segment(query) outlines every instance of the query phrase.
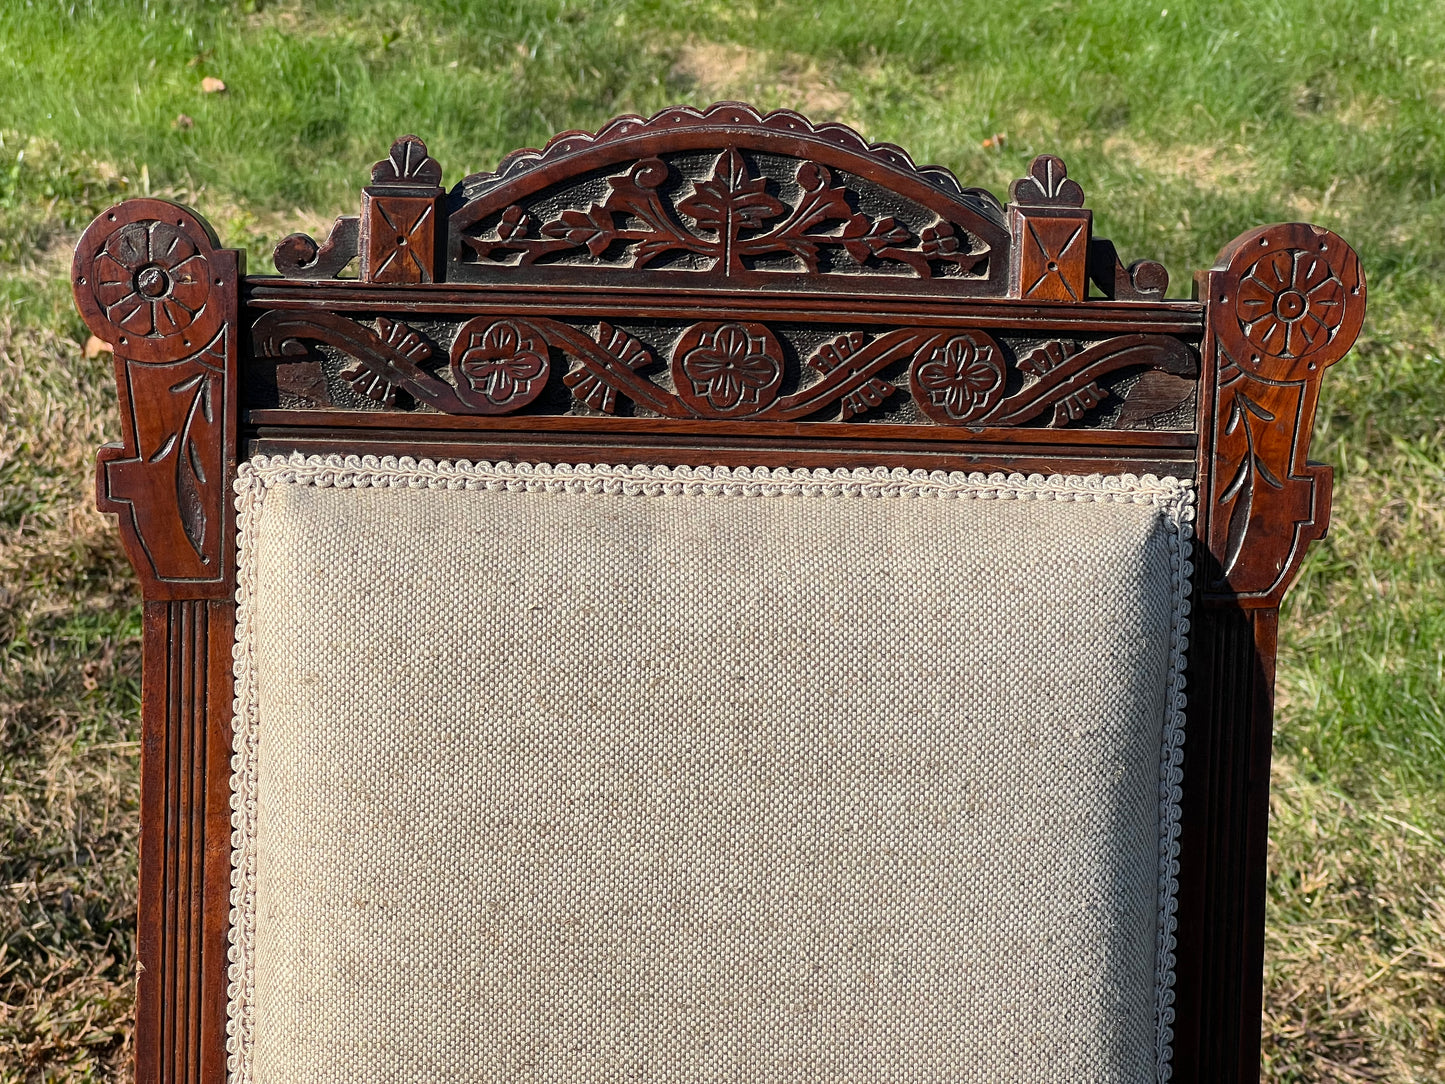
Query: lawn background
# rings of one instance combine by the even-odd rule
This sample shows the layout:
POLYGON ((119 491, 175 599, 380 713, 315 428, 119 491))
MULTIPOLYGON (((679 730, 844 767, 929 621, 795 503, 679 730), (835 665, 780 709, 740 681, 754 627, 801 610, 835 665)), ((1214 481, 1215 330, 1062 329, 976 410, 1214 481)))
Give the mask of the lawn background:
POLYGON ((1001 194, 1037 152, 1061 153, 1123 257, 1163 259, 1180 294, 1229 238, 1258 223, 1302 218, 1337 230, 1359 250, 1369 279, 1370 313, 1359 346, 1326 380, 1312 456, 1337 466, 1333 532, 1313 553, 1283 612, 1264 1023, 1268 1080, 1437 1082, 1445 1078, 1445 348, 1445 15, 1439 4, 1305 0, 1162 4, 1051 2, 1011 6, 863 0, 847 3, 380 0, 317 4, 4 0, 0 31, 0 1083, 127 1076, 133 944, 138 747, 139 598, 112 528, 91 506, 92 452, 118 435, 109 355, 84 356, 85 331, 69 305, 69 250, 89 218, 117 199, 149 192, 197 205, 261 273, 278 238, 354 211, 366 168, 404 131, 423 135, 450 182, 566 128, 592 129, 612 115, 733 97, 844 121, 1001 194))

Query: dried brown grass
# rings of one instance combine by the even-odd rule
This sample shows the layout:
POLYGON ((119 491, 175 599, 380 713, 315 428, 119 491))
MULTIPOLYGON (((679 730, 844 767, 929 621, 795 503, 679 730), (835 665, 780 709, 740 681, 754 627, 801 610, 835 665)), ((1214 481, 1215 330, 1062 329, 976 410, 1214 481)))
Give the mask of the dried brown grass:
POLYGON ((705 105, 718 100, 741 100, 767 106, 777 102, 802 113, 814 121, 841 121, 858 124, 853 96, 836 85, 832 74, 812 58, 711 41, 689 40, 677 47, 672 77, 695 91, 695 105, 705 105))
POLYGON ((109 526, 93 508, 88 483, 94 446, 115 428, 105 357, 87 362, 77 342, 50 329, 17 327, 0 321, 0 643, 6 648, 0 666, 0 1082, 127 1077, 129 1069, 135 903, 138 733, 134 713, 139 677, 133 581, 109 526))
POLYGON ((1273 784, 1264 1025, 1266 1080, 1349 1082, 1359 1081, 1438 1082, 1445 1077, 1445 840, 1421 824, 1441 823, 1443 810, 1397 799, 1350 797, 1304 776, 1290 760, 1276 758, 1273 784))

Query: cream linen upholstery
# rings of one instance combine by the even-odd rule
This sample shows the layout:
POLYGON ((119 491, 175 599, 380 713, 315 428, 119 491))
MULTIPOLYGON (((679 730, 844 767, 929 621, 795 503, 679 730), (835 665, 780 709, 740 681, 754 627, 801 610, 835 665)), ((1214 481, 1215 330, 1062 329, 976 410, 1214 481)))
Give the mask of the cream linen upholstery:
POLYGON ((1173 891, 1192 490, 1176 480, 494 465, 259 458, 242 470, 231 1046, 232 1079, 245 1084, 491 1081, 791 1084, 1152 1082, 1168 1075, 1173 891))

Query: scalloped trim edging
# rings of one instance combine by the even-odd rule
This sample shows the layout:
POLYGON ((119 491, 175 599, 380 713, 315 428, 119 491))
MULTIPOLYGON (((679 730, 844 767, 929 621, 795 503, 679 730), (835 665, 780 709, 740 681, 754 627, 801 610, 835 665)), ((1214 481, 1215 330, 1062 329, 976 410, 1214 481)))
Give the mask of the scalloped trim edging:
POLYGON ((1180 810, 1186 698, 1184 674, 1190 623, 1191 547, 1195 495, 1192 481, 1146 475, 1084 476, 993 474, 879 468, 820 469, 518 464, 365 456, 293 455, 259 456, 240 465, 235 483, 238 539, 236 642, 233 648, 235 684, 231 793, 232 823, 231 907, 228 930, 227 1068, 231 1084, 254 1084, 251 1052, 254 1040, 255 851, 258 717, 254 676, 252 596, 256 530, 268 488, 290 484, 345 488, 393 488, 611 494, 631 496, 714 495, 735 497, 822 496, 1020 500, 1104 501, 1154 504, 1174 527, 1169 534, 1172 601, 1169 664, 1159 772, 1159 865, 1156 964, 1156 1080, 1165 1084, 1172 1074, 1180 810))
POLYGON ((556 134, 541 148, 516 149, 502 158, 494 171, 482 171, 465 176, 452 188, 470 203, 498 187, 541 166, 595 146, 665 130, 716 125, 759 128, 817 138, 848 151, 872 157, 924 181, 940 191, 965 202, 975 198, 1001 220, 1002 206, 994 195, 985 189, 964 187, 952 170, 940 165, 919 165, 904 148, 889 142, 871 142, 852 128, 839 122, 814 123, 798 112, 781 108, 764 114, 745 102, 721 101, 701 109, 690 106, 672 106, 647 117, 630 113, 613 118, 594 133, 574 129, 556 134))

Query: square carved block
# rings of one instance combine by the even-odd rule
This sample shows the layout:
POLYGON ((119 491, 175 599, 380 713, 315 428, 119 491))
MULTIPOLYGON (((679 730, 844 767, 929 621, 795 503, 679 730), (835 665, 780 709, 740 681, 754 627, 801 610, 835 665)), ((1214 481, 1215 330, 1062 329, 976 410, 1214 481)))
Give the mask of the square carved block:
POLYGON ((361 237, 360 242, 361 262, 360 277, 364 282, 406 284, 431 283, 437 280, 437 261, 439 250, 437 243, 438 220, 441 213, 439 196, 397 196, 380 194, 373 188, 363 192, 361 237))
POLYGON ((1087 256, 1091 232, 1091 212, 1074 208, 1010 207, 1010 222, 1017 253, 1018 281, 1013 285, 1021 298, 1054 301, 1081 301, 1087 297, 1087 256))

